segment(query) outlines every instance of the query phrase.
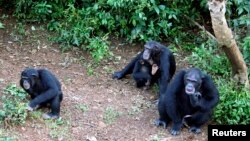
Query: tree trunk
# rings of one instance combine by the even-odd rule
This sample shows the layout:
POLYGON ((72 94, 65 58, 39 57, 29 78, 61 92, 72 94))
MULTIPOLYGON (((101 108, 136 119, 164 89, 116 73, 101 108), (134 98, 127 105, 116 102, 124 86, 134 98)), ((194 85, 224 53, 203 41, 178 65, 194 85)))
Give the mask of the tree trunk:
POLYGON ((235 79, 246 87, 249 87, 248 72, 246 64, 240 51, 233 36, 231 29, 228 27, 225 16, 226 8, 226 0, 208 0, 207 2, 209 9, 211 17, 213 29, 219 45, 223 50, 228 58, 230 62, 232 67, 232 71, 235 79))

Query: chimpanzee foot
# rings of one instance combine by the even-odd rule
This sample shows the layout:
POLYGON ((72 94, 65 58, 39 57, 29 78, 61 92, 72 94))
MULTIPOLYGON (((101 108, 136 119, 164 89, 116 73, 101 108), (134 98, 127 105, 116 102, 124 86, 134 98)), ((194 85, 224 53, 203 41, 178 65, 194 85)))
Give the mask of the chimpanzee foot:
POLYGON ((158 106, 159 102, 159 99, 156 100, 152 102, 156 105, 154 106, 158 106))
POLYGON ((174 122, 172 129, 170 131, 171 134, 175 136, 180 134, 181 129, 183 125, 182 126, 182 122, 176 122, 175 124, 174 122))
POLYGON ((167 123, 166 122, 159 119, 156 119, 155 121, 155 125, 158 126, 163 126, 163 128, 166 128, 167 127, 167 123))
POLYGON ((193 126, 189 129, 189 132, 193 132, 193 133, 197 134, 201 133, 201 129, 197 127, 193 126))
POLYGON ((55 119, 59 118, 59 115, 54 114, 50 113, 45 113, 41 116, 45 119, 55 119))
POLYGON ((171 129, 170 133, 175 136, 180 134, 180 131, 179 130, 171 129))

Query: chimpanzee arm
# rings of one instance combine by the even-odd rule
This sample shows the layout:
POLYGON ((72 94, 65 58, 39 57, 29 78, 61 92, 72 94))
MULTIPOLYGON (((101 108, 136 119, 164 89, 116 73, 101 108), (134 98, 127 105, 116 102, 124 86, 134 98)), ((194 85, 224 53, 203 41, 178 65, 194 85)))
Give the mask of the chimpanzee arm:
POLYGON ((170 79, 170 67, 169 52, 168 54, 167 50, 164 50, 161 55, 160 62, 160 64, 161 76, 159 80, 160 96, 163 92, 164 94, 167 89, 168 83, 170 79))
MULTIPOLYGON (((151 74, 150 76, 151 71, 150 70, 152 66, 146 66, 146 64, 141 64, 141 63, 140 61, 136 61, 133 71, 132 76, 136 81, 141 79, 145 79, 150 80, 151 78, 151 74)), ((146 63, 148 62, 143 62, 146 63)))
POLYGON ((136 61, 132 72, 134 73, 132 74, 139 72, 141 67, 142 67, 142 64, 140 64, 140 61, 136 61))
POLYGON ((171 80, 175 73, 176 69, 176 63, 174 55, 171 53, 170 54, 169 58, 170 66, 170 71, 169 69, 170 73, 170 78, 169 79, 171 80))
POLYGON ((173 120, 181 122, 182 118, 180 114, 179 115, 179 110, 177 108, 178 103, 176 102, 180 102, 182 98, 181 97, 181 89, 182 91, 185 86, 184 83, 184 76, 186 72, 184 71, 186 70, 181 70, 181 71, 177 73, 173 80, 171 81, 169 85, 169 89, 163 94, 166 94, 165 98, 166 98, 167 109, 169 117, 173 120))
POLYGON ((199 103, 199 108, 200 106, 201 111, 206 111, 210 110, 214 107, 216 106, 219 101, 219 93, 210 76, 208 75, 206 75, 204 79, 203 77, 203 81, 201 89, 202 89, 202 98, 199 103))
POLYGON ((36 97, 32 100, 31 101, 29 104, 29 106, 33 108, 33 107, 37 107, 36 106, 41 104, 42 103, 46 102, 57 96, 59 93, 60 92, 52 88, 51 88, 46 91, 42 93, 36 97))
POLYGON ((169 85, 169 89, 166 90, 166 106, 168 115, 173 121, 173 125, 171 131, 170 131, 172 135, 176 135, 180 133, 180 130, 182 126, 182 119, 181 110, 179 106, 182 105, 182 95, 182 91, 184 88, 185 87, 184 82, 184 76, 186 72, 183 70, 176 74, 176 76, 172 80, 169 85))
POLYGON ((52 99, 58 95, 59 93, 60 95, 60 88, 58 88, 55 78, 52 76, 51 75, 48 71, 44 70, 40 70, 39 73, 39 78, 44 88, 44 90, 37 96, 33 99, 31 101, 29 104, 29 106, 33 108, 34 107, 35 107, 40 104, 48 101, 52 99))
POLYGON ((124 77, 125 75, 130 74, 133 72, 134 67, 136 63, 142 56, 142 53, 144 52, 142 52, 139 54, 134 58, 132 60, 125 68, 120 71, 114 72, 115 73, 111 76, 115 79, 116 77, 116 79, 120 79, 124 77))

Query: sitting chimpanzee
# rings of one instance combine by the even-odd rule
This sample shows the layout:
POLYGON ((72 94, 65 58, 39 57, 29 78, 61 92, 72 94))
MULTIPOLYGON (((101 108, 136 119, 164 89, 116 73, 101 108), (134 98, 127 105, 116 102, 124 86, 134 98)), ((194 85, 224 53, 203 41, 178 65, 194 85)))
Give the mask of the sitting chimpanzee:
POLYGON ((23 70, 21 74, 20 84, 23 89, 30 95, 31 99, 31 100, 28 105, 27 110, 32 111, 38 108, 39 107, 45 106, 48 104, 52 111, 43 115, 43 118, 47 119, 52 118, 50 119, 58 118, 60 113, 60 104, 63 98, 63 94, 61 89, 61 85, 57 78, 48 70, 44 69, 26 68, 28 69, 23 70))
POLYGON ((169 85, 169 89, 161 96, 158 105, 158 109, 160 118, 155 121, 155 124, 158 126, 162 125, 165 129, 167 125, 172 119, 173 123, 173 126, 170 132, 173 135, 178 135, 184 123, 191 127, 190 128, 189 131, 196 133, 201 133, 200 126, 207 122, 211 118, 213 108, 216 106, 219 101, 219 93, 210 76, 203 73, 200 69, 192 68, 188 70, 182 70, 178 73, 176 75, 172 80, 169 85))
POLYGON ((120 71, 116 72, 113 74, 113 78, 122 79, 125 75, 129 74, 134 73, 135 74, 132 74, 137 84, 146 84, 147 80, 144 81, 146 82, 141 82, 142 79, 147 78, 147 75, 150 74, 152 80, 154 80, 159 83, 160 90, 160 94, 164 92, 166 90, 168 82, 169 82, 174 74, 176 69, 176 65, 174 56, 172 52, 166 47, 158 42, 154 41, 148 41, 144 46, 144 50, 135 57, 125 68, 120 71), (146 73, 142 71, 141 70, 141 65, 136 65, 136 63, 140 63, 140 60, 142 60, 150 64, 150 66, 146 65, 147 70, 146 73), (139 72, 136 70, 140 70, 139 72))

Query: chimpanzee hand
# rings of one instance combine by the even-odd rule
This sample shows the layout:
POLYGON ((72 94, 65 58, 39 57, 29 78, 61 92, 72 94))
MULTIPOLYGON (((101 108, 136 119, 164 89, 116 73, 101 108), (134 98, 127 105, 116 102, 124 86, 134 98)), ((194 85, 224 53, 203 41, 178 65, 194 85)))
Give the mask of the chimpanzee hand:
POLYGON ((196 92, 193 94, 189 95, 190 99, 190 102, 193 107, 195 107, 199 106, 201 97, 202 96, 200 92, 196 92))
POLYGON ((117 71, 119 72, 114 72, 114 74, 112 76, 113 79, 121 79, 123 76, 121 71, 117 71))
POLYGON ((36 105, 35 107, 31 107, 29 103, 26 109, 29 111, 33 111, 40 107, 40 105, 36 105))

